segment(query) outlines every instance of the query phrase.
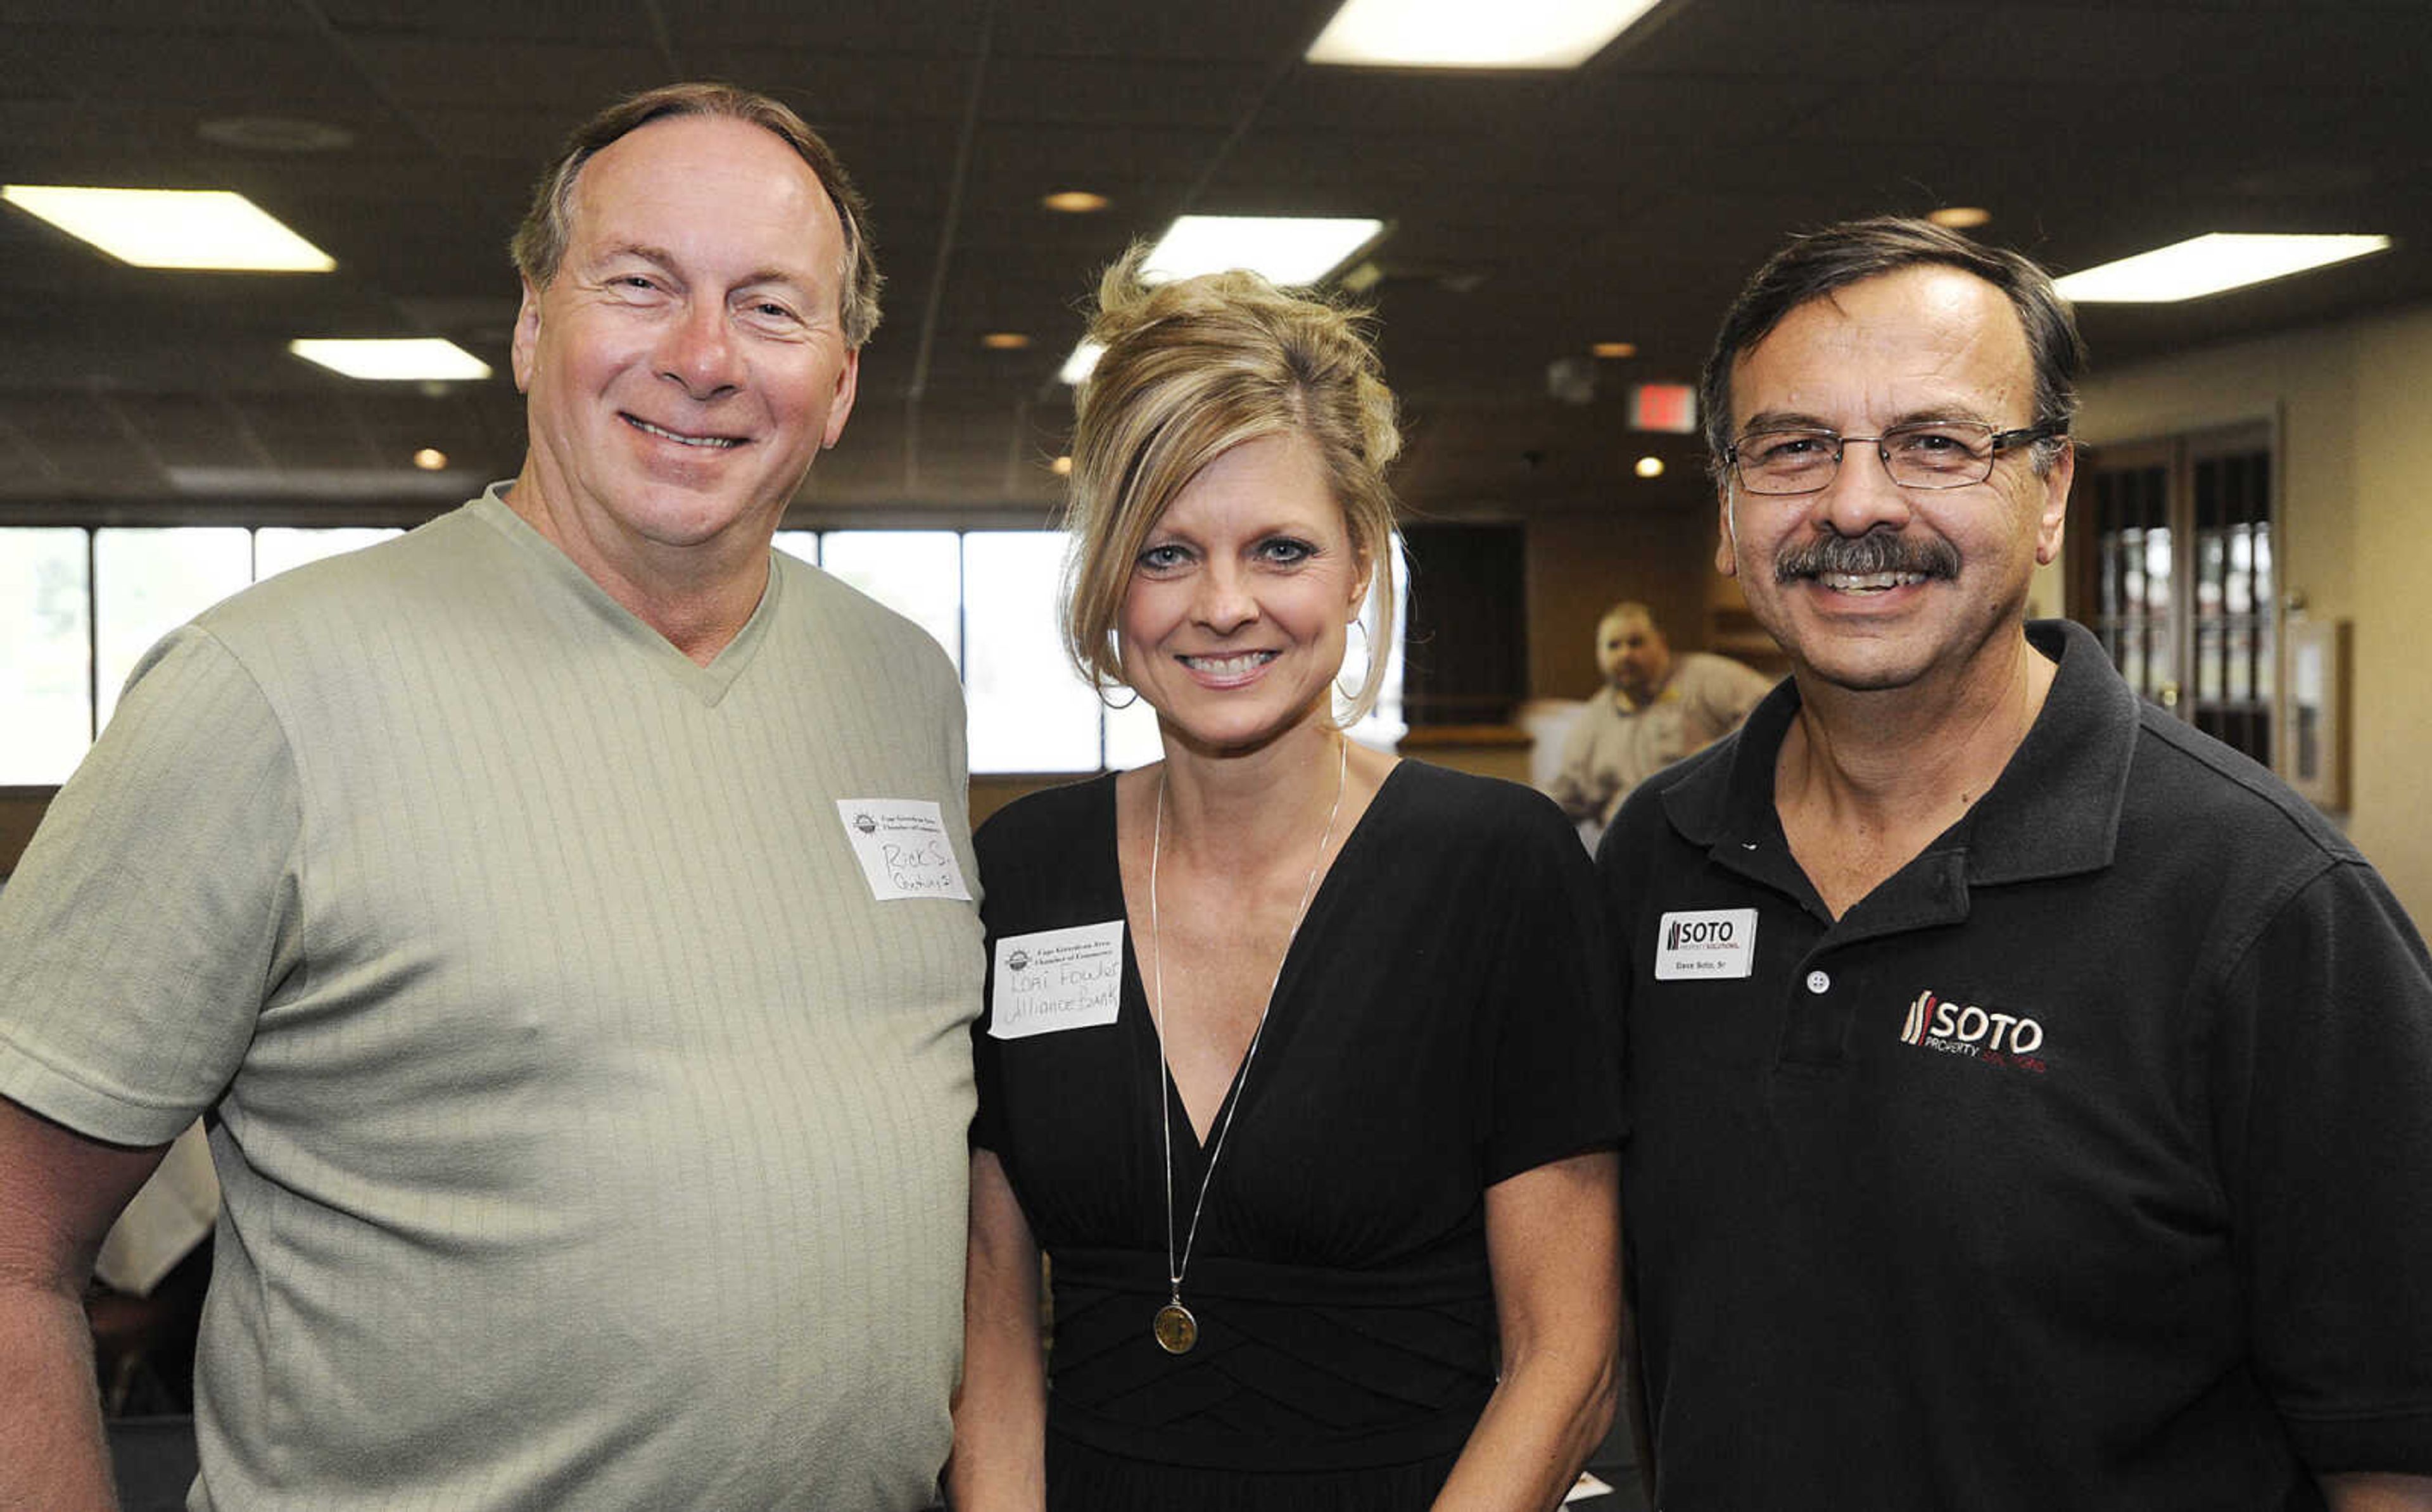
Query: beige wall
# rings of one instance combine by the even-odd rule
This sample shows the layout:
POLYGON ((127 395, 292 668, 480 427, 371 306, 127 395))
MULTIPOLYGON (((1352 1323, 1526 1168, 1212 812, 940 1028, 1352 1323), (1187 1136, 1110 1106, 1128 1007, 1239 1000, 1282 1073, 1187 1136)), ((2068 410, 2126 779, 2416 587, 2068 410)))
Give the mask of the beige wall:
MULTIPOLYGON (((2282 592, 2301 594, 2311 617, 2353 622, 2351 785, 2348 810, 2333 815, 2382 871, 2420 925, 2432 921, 2432 679, 2422 643, 2432 625, 2432 489, 2424 469, 2432 453, 2432 306, 2407 311, 2209 349, 2098 375, 2086 387, 2080 433, 2089 444, 2120 443, 2254 419, 2276 420, 2279 476, 2278 562, 2282 592)), ((2057 604, 2057 590, 2039 582, 2037 597, 2057 604)))

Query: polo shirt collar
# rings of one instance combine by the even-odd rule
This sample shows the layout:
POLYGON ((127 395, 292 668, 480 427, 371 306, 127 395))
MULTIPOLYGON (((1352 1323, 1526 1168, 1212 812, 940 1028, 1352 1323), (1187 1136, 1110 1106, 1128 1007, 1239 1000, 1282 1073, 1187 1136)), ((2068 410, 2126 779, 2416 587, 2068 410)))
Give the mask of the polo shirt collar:
MULTIPOLYGON (((2114 859, 2132 752, 2141 718, 2136 700, 2090 632, 2071 621, 2043 619, 2026 627, 2030 642, 2058 662, 2054 682, 2028 734, 1986 796, 1911 864, 1940 871, 1950 885, 1996 884, 2068 875, 2102 868, 2114 859)), ((1729 868, 1779 885, 1776 865, 1790 865, 1773 799, 1779 748, 1800 705, 1795 680, 1784 680, 1752 711, 1724 760, 1704 764, 1663 794, 1664 813, 1678 833, 1729 868)))

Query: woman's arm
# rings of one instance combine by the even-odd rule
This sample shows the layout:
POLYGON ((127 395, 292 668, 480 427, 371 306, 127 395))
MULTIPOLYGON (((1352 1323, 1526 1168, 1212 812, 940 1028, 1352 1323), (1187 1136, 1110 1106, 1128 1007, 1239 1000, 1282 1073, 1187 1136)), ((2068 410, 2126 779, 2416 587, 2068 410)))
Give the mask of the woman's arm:
POLYGON ((1501 1339, 1502 1371, 1497 1386, 1435 1504, 1439 1512, 1556 1508, 1611 1424, 1614 1411, 1621 1287, 1617 1155, 1605 1151, 1572 1157, 1519 1173, 1487 1189, 1487 1241, 1501 1339))
POLYGON ((1040 1252, 998 1158, 989 1151, 974 1150, 971 1159, 963 1375, 953 1403, 954 1440, 946 1476, 949 1504, 960 1512, 1037 1512, 1044 1506, 1045 1375, 1040 1325, 1040 1252))

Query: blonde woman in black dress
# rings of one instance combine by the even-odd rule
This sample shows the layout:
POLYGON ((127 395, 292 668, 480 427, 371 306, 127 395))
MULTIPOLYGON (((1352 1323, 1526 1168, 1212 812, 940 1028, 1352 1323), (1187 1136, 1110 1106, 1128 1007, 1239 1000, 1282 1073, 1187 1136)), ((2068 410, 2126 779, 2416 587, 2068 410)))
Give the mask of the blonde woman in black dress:
MULTIPOLYGON (((1555 1506, 1612 1420, 1618 1305, 1618 1040, 1591 868, 1559 811, 1527 788, 1401 761, 1347 740, 1335 703, 1349 632, 1391 550, 1391 498, 1381 475, 1399 440, 1371 344, 1345 312, 1236 273, 1143 288, 1137 253, 1107 274, 1092 334, 1106 349, 1082 394, 1074 450, 1067 639, 1077 664, 1103 687, 1128 686, 1159 715, 1163 762, 1020 800, 978 836, 992 965, 989 1014, 980 1024, 965 1366, 948 1487, 958 1509, 1173 1509, 1538 1508, 1555 1506), (1054 1273, 1053 1388, 1041 1357, 1040 1251, 1054 1273)), ((1349 712, 1374 699, 1381 654, 1349 712)))

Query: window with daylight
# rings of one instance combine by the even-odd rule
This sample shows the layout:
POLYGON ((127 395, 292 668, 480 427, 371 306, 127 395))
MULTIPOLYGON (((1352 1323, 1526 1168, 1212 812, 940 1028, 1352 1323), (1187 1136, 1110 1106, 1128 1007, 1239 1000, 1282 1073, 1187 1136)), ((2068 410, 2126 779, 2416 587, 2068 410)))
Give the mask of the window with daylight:
POLYGON ((938 642, 958 670, 963 666, 962 626, 962 551, 958 536, 953 531, 838 530, 821 536, 817 561, 826 571, 913 621, 938 642))
POLYGON ((94 729, 106 726, 125 682, 143 654, 167 632, 252 581, 250 532, 241 528, 175 528, 167 529, 102 529, 93 533, 93 615, 97 711, 94 729))
POLYGON ((260 581, 306 563, 364 547, 402 533, 394 528, 305 529, 286 528, 261 528, 254 531, 253 580, 260 581))
POLYGON ((963 538, 966 655, 963 668, 970 727, 971 764, 974 772, 1079 772, 1101 767, 1104 702, 1074 672, 1062 649, 1056 611, 1066 538, 1053 531, 971 532, 963 538))
MULTIPOLYGON (((159 637, 232 592, 293 567, 396 535, 394 529, 0 527, 0 786, 49 786, 63 781, 107 722, 127 674, 159 637)), ((965 681, 971 767, 974 775, 1075 774, 1143 764, 1161 756, 1155 714, 1118 690, 1112 708, 1072 672, 1062 650, 1057 601, 1066 538, 1054 530, 868 530, 779 531, 775 547, 815 564, 905 616, 936 638, 965 681)), ((1399 633, 1387 638, 1392 669, 1378 712, 1353 733, 1389 747, 1399 735, 1399 633)), ((1355 631, 1341 686, 1356 687, 1370 650, 1367 637, 1355 631)))
POLYGON ((0 742, 0 785, 47 784, 58 781, 74 765, 91 741, 93 687, 89 532, 80 529, 0 529, 0 666, 8 670, 0 687, 0 727, 8 732, 0 742))

